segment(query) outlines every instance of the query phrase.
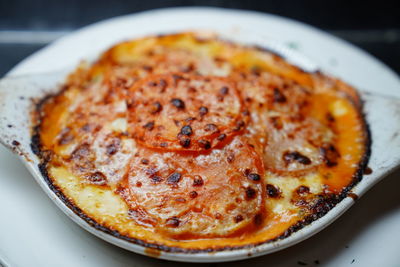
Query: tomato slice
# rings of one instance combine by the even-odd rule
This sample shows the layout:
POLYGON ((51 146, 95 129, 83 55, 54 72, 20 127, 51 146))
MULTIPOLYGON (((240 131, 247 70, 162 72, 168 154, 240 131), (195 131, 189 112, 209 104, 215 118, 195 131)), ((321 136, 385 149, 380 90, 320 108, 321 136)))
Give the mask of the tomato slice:
POLYGON ((84 137, 79 136, 75 136, 67 143, 58 148, 68 154, 68 156, 63 155, 58 159, 64 162, 71 172, 84 178, 83 182, 99 185, 113 185, 119 182, 125 174, 130 160, 134 142, 119 134, 111 132, 105 129, 93 130, 94 125, 87 124, 82 128, 92 128, 90 136, 81 128, 77 134, 80 134, 84 137))
MULTIPOLYGON (((331 129, 312 114, 313 110, 313 101, 317 101, 314 96, 314 92, 292 81, 266 73, 256 74, 249 73, 237 83, 245 103, 251 113, 252 122, 247 126, 255 139, 263 141, 263 155, 265 167, 269 170, 279 174, 302 175, 314 169, 325 162, 321 153, 321 148, 324 144, 333 142, 335 136, 331 129)), ((321 110, 320 113, 325 112, 321 110)))
POLYGON ((51 145, 57 153, 60 160, 66 164, 72 173, 82 176, 84 182, 100 185, 110 184, 111 185, 117 183, 124 175, 133 149, 134 141, 129 139, 126 135, 126 104, 123 98, 109 102, 105 101, 108 96, 107 91, 98 86, 94 86, 78 91, 75 95, 74 101, 68 109, 57 115, 64 120, 53 124, 58 127, 54 134, 51 145), (94 91, 98 91, 96 96, 94 91))
POLYGON ((127 179, 118 190, 130 205, 132 218, 138 223, 144 225, 150 225, 170 236, 188 239, 198 237, 224 236, 236 233, 242 229, 259 225, 263 217, 262 210, 263 200, 263 164, 261 158, 245 137, 235 136, 231 143, 220 149, 214 149, 208 154, 189 155, 173 152, 156 152, 148 148, 140 147, 131 161, 127 179))
POLYGON ((301 121, 294 121, 289 117, 282 116, 273 118, 274 122, 269 124, 269 129, 267 135, 267 143, 264 149, 264 159, 266 168, 279 173, 287 173, 303 175, 305 173, 324 163, 323 157, 321 155, 321 148, 326 143, 332 142, 334 135, 329 129, 316 120, 311 118, 304 119, 301 121), (279 120, 279 129, 276 125, 279 120))
POLYGON ((244 129, 248 116, 242 115, 243 109, 240 96, 234 83, 226 78, 188 74, 174 74, 152 75, 135 83, 130 89, 127 100, 130 131, 135 139, 142 145, 151 148, 173 151, 205 151, 225 144, 244 129))

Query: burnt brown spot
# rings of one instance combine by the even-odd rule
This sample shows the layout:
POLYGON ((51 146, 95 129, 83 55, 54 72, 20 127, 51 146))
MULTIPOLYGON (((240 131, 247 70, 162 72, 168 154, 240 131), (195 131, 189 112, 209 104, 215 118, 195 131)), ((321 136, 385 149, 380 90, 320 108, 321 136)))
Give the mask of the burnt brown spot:
POLYGON ((261 177, 259 174, 255 173, 250 173, 247 175, 247 179, 248 178, 253 181, 260 181, 261 177))
POLYGON ((254 219, 254 223, 256 226, 260 226, 262 224, 263 220, 264 219, 262 214, 260 213, 259 213, 255 215, 254 219))
POLYGON ((229 88, 225 86, 224 86, 220 88, 219 93, 219 94, 223 96, 228 94, 229 90, 229 88))
POLYGON ((145 165, 149 164, 149 160, 145 158, 143 158, 142 160, 141 158, 141 163, 145 165))
POLYGON ((281 121, 280 117, 272 117, 271 116, 270 121, 274 127, 275 128, 279 130, 282 129, 283 125, 282 120, 281 121))
POLYGON ((245 190, 246 199, 249 200, 253 199, 255 198, 257 194, 256 190, 251 187, 247 187, 245 190))
POLYGON ((12 143, 13 146, 19 146, 20 144, 21 143, 15 140, 13 140, 12 143))
POLYGON ((64 145, 70 143, 74 138, 74 137, 71 133, 71 129, 69 127, 65 127, 60 133, 60 138, 58 142, 59 145, 64 145))
POLYGON ((340 158, 340 154, 332 144, 325 144, 321 147, 320 148, 320 153, 327 167, 333 167, 337 165, 338 163, 338 159, 340 158))
POLYGON ((277 103, 283 103, 287 101, 286 97, 285 96, 278 88, 274 88, 273 93, 273 101, 277 103))
POLYGON ((192 198, 196 198, 198 195, 199 194, 195 191, 191 191, 189 194, 190 197, 192 198))
POLYGON ((236 125, 233 130, 235 131, 239 131, 245 126, 245 122, 243 120, 239 120, 236 124, 236 125))
POLYGON ((150 111, 151 114, 155 114, 161 112, 163 108, 160 102, 156 101, 158 102, 154 102, 151 106, 150 111))
POLYGON ((91 173, 85 176, 87 180, 94 184, 99 185, 105 185, 107 183, 107 179, 105 175, 103 173, 99 172, 93 172, 95 173, 91 173))
POLYGON ((326 115, 326 117, 327 121, 331 123, 335 122, 335 118, 333 116, 329 111, 326 115))
POLYGON ((243 216, 239 214, 240 215, 236 215, 234 218, 235 223, 238 223, 244 220, 243 216))
POLYGON ((177 108, 177 109, 181 110, 185 109, 185 104, 181 99, 175 98, 171 100, 171 104, 177 108))
POLYGON ((145 128, 147 130, 152 131, 154 128, 154 121, 150 121, 152 122, 149 122, 144 125, 143 124, 143 128, 145 128))
POLYGON ((307 157, 300 153, 296 151, 292 152, 285 152, 283 155, 283 159, 287 165, 288 164, 291 163, 295 161, 304 165, 308 165, 311 164, 311 160, 307 157))
POLYGON ((150 81, 147 83, 148 85, 153 87, 158 85, 156 81, 150 81))
POLYGON ((206 131, 214 132, 218 132, 219 131, 217 125, 213 124, 207 124, 204 129, 206 131))
POLYGON ((310 193, 310 191, 309 187, 301 185, 302 186, 300 186, 296 189, 296 193, 299 195, 305 195, 309 193, 310 193))
POLYGON ((192 129, 190 125, 185 125, 187 126, 183 126, 180 131, 180 134, 188 136, 192 135, 193 132, 192 129))
POLYGON ((72 152, 71 157, 72 159, 77 160, 83 160, 89 156, 90 152, 90 148, 89 144, 85 143, 79 146, 72 152))
POLYGON ((200 116, 203 116, 207 114, 208 112, 208 108, 203 106, 202 105, 199 109, 199 112, 200 116))
POLYGON ((151 167, 147 168, 145 171, 146 175, 150 176, 150 177, 154 176, 157 172, 157 170, 155 168, 151 167))
POLYGON ((115 82, 115 86, 120 88, 123 89, 128 89, 127 84, 127 80, 123 78, 117 78, 117 80, 115 82))
POLYGON ((358 199, 358 195, 354 193, 350 192, 346 195, 349 197, 350 197, 355 201, 358 199))
POLYGON ((167 178, 167 184, 177 184, 181 179, 181 174, 177 172, 173 173, 167 178))
POLYGON ((304 197, 295 197, 291 199, 291 203, 292 203, 297 206, 302 208, 299 211, 299 213, 303 214, 309 210, 310 206, 310 200, 304 197))
POLYGON ((220 134, 217 138, 218 141, 222 141, 226 138, 226 134, 220 134))
POLYGON ((327 194, 325 195, 318 195, 317 201, 312 204, 310 208, 311 212, 316 216, 320 217, 324 215, 338 203, 338 196, 337 196, 333 194, 327 194))
POLYGON ((258 76, 261 74, 262 68, 261 70, 260 66, 254 65, 256 66, 252 66, 251 69, 251 74, 258 76))
POLYGON ((210 149, 211 147, 211 143, 207 140, 202 139, 198 141, 198 142, 202 148, 206 149, 210 149))
POLYGON ((266 193, 268 197, 273 198, 279 198, 281 194, 280 189, 275 186, 271 184, 267 184, 266 187, 266 193))
POLYGON ((201 176, 197 175, 195 175, 194 178, 193 182, 193 186, 201 186, 205 183, 204 182, 201 176))
POLYGON ((369 167, 368 167, 364 170, 364 174, 367 175, 368 175, 372 174, 373 170, 369 167))
POLYGON ((172 227, 174 228, 179 226, 180 225, 180 221, 179 218, 174 216, 175 217, 172 217, 166 220, 166 226, 168 227, 172 227))
POLYGON ((187 148, 189 147, 191 143, 191 139, 187 137, 183 137, 181 138, 180 138, 179 142, 182 147, 187 148))
POLYGON ((157 175, 154 175, 150 177, 153 184, 154 183, 159 183, 163 181, 163 178, 157 175))
POLYGON ((194 93, 192 94, 197 93, 197 89, 193 87, 190 86, 188 89, 189 94, 190 93, 194 93))
POLYGON ((228 163, 232 163, 234 161, 235 157, 236 156, 232 153, 228 155, 227 159, 228 163))
POLYGON ((245 103, 246 102, 250 103, 254 100, 250 97, 246 97, 245 99, 245 103))
POLYGON ((109 156, 111 156, 117 153, 120 148, 120 139, 116 138, 114 138, 108 146, 107 144, 106 150, 106 154, 109 156))

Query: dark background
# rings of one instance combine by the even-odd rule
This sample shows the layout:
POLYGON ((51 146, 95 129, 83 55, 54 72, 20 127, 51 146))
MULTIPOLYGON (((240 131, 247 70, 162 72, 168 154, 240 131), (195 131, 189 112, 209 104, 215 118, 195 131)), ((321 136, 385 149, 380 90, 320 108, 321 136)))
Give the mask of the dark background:
POLYGON ((211 6, 252 10, 270 13, 287 17, 301 21, 325 30, 358 46, 380 59, 400 74, 400 16, 399 1, 346 1, 306 0, 302 1, 282 0, 235 0, 231 1, 219 0, 212 1, 142 0, 125 1, 121 0, 60 0, 56 1, 44 0, 0 0, 0 76, 4 75, 7 71, 24 58, 58 37, 77 28, 111 17, 138 12, 155 8, 182 6, 211 6))

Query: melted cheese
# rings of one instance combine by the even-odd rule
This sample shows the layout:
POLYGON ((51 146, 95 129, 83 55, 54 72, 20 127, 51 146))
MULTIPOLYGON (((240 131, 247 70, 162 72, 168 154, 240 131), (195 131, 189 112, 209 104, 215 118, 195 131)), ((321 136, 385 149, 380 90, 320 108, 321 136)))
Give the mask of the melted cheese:
POLYGON ((347 186, 351 185, 366 152, 367 136, 354 89, 341 82, 318 73, 312 74, 303 72, 273 54, 256 49, 223 42, 217 39, 198 39, 196 34, 185 33, 158 37, 149 37, 119 44, 104 53, 98 61, 91 66, 81 66, 72 74, 59 95, 49 98, 42 107, 39 131, 43 155, 48 160, 47 167, 51 180, 71 202, 99 224, 128 237, 150 243, 186 249, 213 249, 246 245, 268 241, 285 234, 290 228, 309 216, 321 212, 321 205, 340 194, 347 186))

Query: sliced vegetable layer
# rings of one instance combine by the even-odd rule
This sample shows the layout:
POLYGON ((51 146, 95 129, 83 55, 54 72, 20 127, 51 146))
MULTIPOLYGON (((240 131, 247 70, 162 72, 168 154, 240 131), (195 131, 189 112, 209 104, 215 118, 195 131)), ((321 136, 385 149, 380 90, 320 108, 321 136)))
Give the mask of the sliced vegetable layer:
POLYGON ((62 200, 90 224, 103 231, 133 242, 168 251, 208 251, 229 249, 258 244, 286 236, 323 215, 336 205, 360 177, 368 156, 369 135, 362 116, 360 100, 353 88, 340 81, 320 73, 307 73, 291 65, 278 56, 258 48, 242 46, 191 33, 148 37, 119 44, 108 50, 91 66, 82 66, 73 73, 58 94, 47 98, 39 105, 37 135, 33 139, 33 148, 37 146, 51 187, 62 200))
POLYGON ((129 89, 128 106, 130 130, 133 136, 138 142, 147 147, 178 151, 199 151, 211 149, 221 144, 225 144, 244 129, 247 117, 242 114, 243 109, 240 97, 235 85, 226 78, 183 74, 168 74, 166 75, 152 75, 135 83, 133 87, 129 89))

